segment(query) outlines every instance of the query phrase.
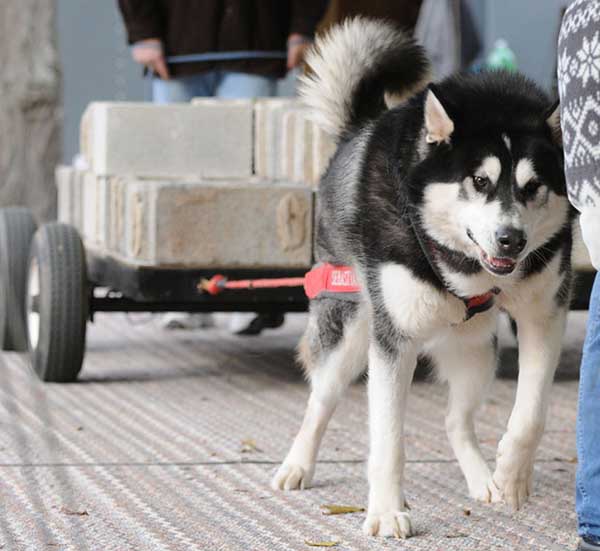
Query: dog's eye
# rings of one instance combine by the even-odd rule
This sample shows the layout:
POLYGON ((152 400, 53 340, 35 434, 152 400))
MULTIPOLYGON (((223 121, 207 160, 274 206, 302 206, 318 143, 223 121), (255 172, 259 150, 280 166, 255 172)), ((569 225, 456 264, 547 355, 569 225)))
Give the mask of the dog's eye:
POLYGON ((482 176, 473 176, 472 181, 473 179, 473 184, 476 191, 481 192, 485 192, 490 184, 490 182, 489 178, 482 176))
POLYGON ((527 201, 534 199, 541 185, 540 181, 535 180, 531 180, 521 189, 521 194, 524 200, 527 201))

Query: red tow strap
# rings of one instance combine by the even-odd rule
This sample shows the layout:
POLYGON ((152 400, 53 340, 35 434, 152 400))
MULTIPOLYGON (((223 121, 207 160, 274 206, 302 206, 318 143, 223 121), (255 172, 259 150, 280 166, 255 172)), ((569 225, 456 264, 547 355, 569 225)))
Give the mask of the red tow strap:
POLYGON ((347 266, 337 266, 326 263, 314 268, 305 275, 304 282, 304 287, 306 294, 309 299, 314 299, 323 292, 336 293, 357 293, 361 291, 352 268, 347 266))
MULTIPOLYGON (((262 279, 253 279, 230 281, 223 275, 216 275, 208 280, 202 280, 198 285, 199 290, 214 296, 226 290, 244 290, 292 287, 303 287, 308 298, 314 299, 323 294, 359 293, 360 289, 354 271, 351 267, 335 265, 325 263, 317 266, 310 271, 306 273, 305 277, 262 279)), ((462 299, 466 307, 466 320, 474 315, 487 310, 494 305, 494 297, 500 290, 495 288, 484 294, 462 299)))
POLYGON ((214 296, 226 290, 279 288, 286 287, 304 287, 307 297, 313 300, 323 292, 338 293, 356 293, 360 291, 353 269, 346 266, 336 266, 326 263, 315 267, 303 277, 267 279, 252 279, 231 281, 222 275, 215 275, 210 280, 203 279, 198 286, 199 290, 214 296))
POLYGON ((209 280, 202 279, 197 288, 213 296, 219 294, 225 290, 255 289, 264 288, 299 287, 304 285, 305 278, 301 277, 291 278, 261 279, 253 279, 229 281, 224 275, 215 275, 209 280))

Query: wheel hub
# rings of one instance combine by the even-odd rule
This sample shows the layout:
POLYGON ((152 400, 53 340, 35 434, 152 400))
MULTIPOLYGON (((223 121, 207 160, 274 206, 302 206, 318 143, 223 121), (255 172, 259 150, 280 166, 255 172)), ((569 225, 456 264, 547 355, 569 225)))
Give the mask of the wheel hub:
POLYGON ((27 293, 27 326, 30 346, 32 350, 36 349, 39 341, 40 323, 39 303, 40 297, 40 281, 39 268, 37 260, 33 258, 30 265, 30 271, 28 288, 27 293))

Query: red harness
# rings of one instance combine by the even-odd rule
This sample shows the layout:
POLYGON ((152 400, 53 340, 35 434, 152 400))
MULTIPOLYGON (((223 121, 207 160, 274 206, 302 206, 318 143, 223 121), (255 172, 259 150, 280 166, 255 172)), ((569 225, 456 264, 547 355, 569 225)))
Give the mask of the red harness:
POLYGON ((314 299, 323 293, 359 293, 360 289, 354 272, 352 268, 347 266, 337 266, 326 263, 317 266, 306 274, 304 280, 304 287, 306 294, 309 299, 314 299))

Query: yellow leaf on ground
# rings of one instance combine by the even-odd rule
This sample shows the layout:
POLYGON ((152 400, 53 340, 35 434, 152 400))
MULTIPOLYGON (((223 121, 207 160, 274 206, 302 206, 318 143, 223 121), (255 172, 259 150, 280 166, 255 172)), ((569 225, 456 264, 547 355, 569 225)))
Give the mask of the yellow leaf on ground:
POLYGON ((241 447, 240 451, 241 453, 245 453, 262 452, 262 450, 258 448, 257 444, 256 443, 253 439, 246 439, 241 442, 241 447))
POLYGON ((341 543, 337 541, 321 541, 321 542, 305 540, 305 544, 312 547, 318 547, 329 548, 338 546, 341 543))
POLYGON ((323 509, 322 513, 325 515, 335 515, 356 513, 366 511, 363 507, 350 506, 330 505, 322 505, 322 509, 323 509))

